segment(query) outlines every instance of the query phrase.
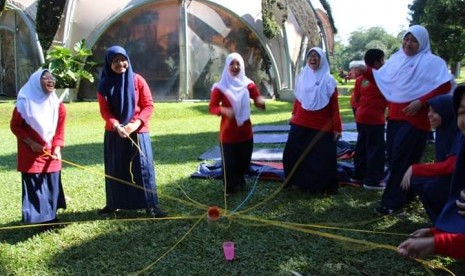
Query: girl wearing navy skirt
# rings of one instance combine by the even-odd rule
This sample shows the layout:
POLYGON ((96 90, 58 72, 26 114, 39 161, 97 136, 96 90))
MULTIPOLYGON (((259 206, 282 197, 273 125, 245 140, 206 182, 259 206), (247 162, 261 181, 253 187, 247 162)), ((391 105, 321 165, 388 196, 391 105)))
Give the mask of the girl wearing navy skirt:
POLYGON ((104 148, 105 173, 115 179, 106 177, 105 181, 106 195, 106 205, 99 213, 103 215, 108 215, 119 209, 146 209, 147 213, 154 217, 165 217, 166 213, 158 207, 158 198, 155 181, 155 174, 149 127, 150 119, 152 115, 154 106, 151 92, 148 85, 143 77, 133 72, 129 58, 124 48, 117 46, 113 46, 107 49, 104 67, 102 73, 97 96, 102 117, 105 121, 104 148))
POLYGON ((55 79, 48 70, 39 70, 32 74, 27 82, 19 91, 16 104, 10 124, 11 130, 17 138, 17 170, 21 172, 22 186, 22 220, 26 223, 47 223, 56 221, 57 210, 61 208, 66 209, 66 203, 61 180, 61 171, 62 167, 61 156, 61 149, 64 145, 64 137, 66 112, 64 104, 60 102, 55 92, 55 79))
POLYGON ((338 189, 337 176, 337 152, 336 140, 340 137, 342 129, 338 103, 337 83, 330 73, 329 66, 325 53, 320 47, 314 47, 306 54, 306 65, 297 77, 296 81, 294 106, 290 123, 291 127, 283 154, 283 164, 287 187, 298 186, 302 191, 312 193, 321 193, 336 194, 338 189))

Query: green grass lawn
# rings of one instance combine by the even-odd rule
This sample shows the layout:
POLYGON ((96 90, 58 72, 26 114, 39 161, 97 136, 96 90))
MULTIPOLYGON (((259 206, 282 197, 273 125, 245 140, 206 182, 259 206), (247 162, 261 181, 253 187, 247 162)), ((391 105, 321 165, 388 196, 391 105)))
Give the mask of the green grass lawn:
MULTIPOLYGON (((65 163, 62 174, 68 208, 59 212, 59 219, 67 224, 63 228, 43 232, 21 223, 21 192, 20 175, 16 170, 16 141, 9 129, 9 122, 14 105, 13 100, 0 101, 0 224, 0 275, 126 275, 130 274, 153 275, 292 275, 291 270, 307 275, 449 275, 445 270, 431 268, 414 260, 407 260, 398 256, 393 249, 411 233, 418 228, 427 226, 425 215, 418 203, 411 204, 405 217, 379 217, 374 211, 382 193, 351 187, 341 187, 338 195, 330 197, 302 194, 297 191, 279 191, 280 183, 250 180, 247 188, 254 191, 247 202, 240 205, 249 194, 246 190, 224 200, 220 180, 190 179, 200 162, 197 157, 218 143, 219 117, 208 114, 208 102, 157 103, 151 125, 158 190, 162 208, 171 214, 167 219, 152 219, 143 212, 121 211, 114 217, 105 220, 96 213, 105 205, 103 163, 103 124, 96 102, 67 103, 66 146, 62 152, 65 163), (224 261, 221 243, 231 239, 236 245, 236 259, 232 262, 224 261), (208 222, 204 214, 211 204, 227 209, 218 222, 208 222), (239 206, 238 212, 230 212, 239 206)), ((289 118, 292 104, 284 102, 269 101, 265 112, 252 109, 253 124, 286 124, 289 118)), ((462 276, 464 263, 445 258, 427 258, 427 264, 441 265, 462 276)), ((340 97, 341 113, 345 122, 353 120, 347 97, 340 97)))

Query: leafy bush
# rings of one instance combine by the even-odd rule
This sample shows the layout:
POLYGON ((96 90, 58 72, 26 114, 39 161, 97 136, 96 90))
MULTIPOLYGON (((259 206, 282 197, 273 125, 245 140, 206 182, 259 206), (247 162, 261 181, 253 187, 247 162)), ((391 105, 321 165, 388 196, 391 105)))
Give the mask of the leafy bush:
POLYGON ((94 78, 90 70, 96 63, 87 60, 92 54, 92 50, 88 48, 84 39, 75 44, 72 50, 60 45, 53 46, 46 55, 46 61, 43 67, 49 69, 56 79, 55 88, 76 88, 78 82, 81 78, 86 79, 91 82, 93 82, 94 78))

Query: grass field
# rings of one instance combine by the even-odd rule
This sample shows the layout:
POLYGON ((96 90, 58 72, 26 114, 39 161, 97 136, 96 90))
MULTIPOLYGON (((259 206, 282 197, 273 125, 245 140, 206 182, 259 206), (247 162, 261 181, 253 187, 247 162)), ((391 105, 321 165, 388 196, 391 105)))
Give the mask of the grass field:
MULTIPOLYGON (((220 118, 208 114, 207 102, 157 103, 151 126, 158 189, 161 205, 171 216, 165 219, 152 219, 145 212, 121 211, 108 220, 101 217, 96 212, 105 205, 103 163, 103 124, 96 102, 67 103, 66 147, 62 151, 65 163, 62 174, 68 208, 59 212, 59 219, 65 223, 64 227, 43 232, 36 228, 21 224, 21 194, 20 175, 16 170, 16 141, 9 129, 9 122, 14 105, 13 100, 0 101, 0 275, 292 275, 293 270, 305 275, 441 275, 465 275, 464 263, 445 258, 427 258, 424 263, 399 257, 393 249, 413 231, 427 225, 425 215, 417 202, 408 207, 408 215, 401 217, 380 217, 373 211, 382 193, 351 187, 341 187, 338 195, 330 197, 302 194, 297 191, 280 191, 280 183, 249 180, 247 190, 224 200, 220 181, 189 178, 199 165, 198 156, 216 144, 220 118), (225 261, 222 254, 222 242, 230 239, 236 243, 236 259, 232 262, 225 261), (211 204, 221 207, 223 211, 218 222, 208 222, 204 213, 211 204), (439 266, 443 269, 431 269, 430 265, 439 266)), ((289 118, 292 105, 285 102, 269 101, 265 112, 252 110, 253 124, 286 124, 289 118)), ((347 97, 340 97, 341 112, 346 122, 353 120, 347 97)))

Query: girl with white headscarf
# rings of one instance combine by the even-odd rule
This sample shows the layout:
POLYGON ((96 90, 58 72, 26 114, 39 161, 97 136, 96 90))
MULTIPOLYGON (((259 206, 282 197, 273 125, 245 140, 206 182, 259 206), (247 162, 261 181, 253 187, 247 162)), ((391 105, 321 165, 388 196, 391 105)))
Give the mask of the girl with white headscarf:
POLYGON ((428 119, 428 108, 426 102, 436 96, 450 92, 454 84, 453 76, 449 73, 445 62, 439 57, 431 53, 428 31, 423 26, 415 25, 409 28, 404 35, 400 49, 378 70, 368 70, 366 76, 370 79, 374 79, 384 97, 389 101, 387 131, 387 156, 390 172, 386 188, 383 194, 381 204, 376 210, 382 214, 389 214, 403 208, 413 197, 413 193, 404 191, 400 186, 404 174, 410 165, 419 162, 423 153, 431 126, 428 119))
POLYGON ((249 172, 251 158, 253 147, 253 138, 252 125, 250 119, 250 99, 253 99, 255 106, 261 109, 265 110, 265 104, 255 83, 246 76, 243 58, 237 53, 232 53, 227 56, 220 81, 214 84, 211 91, 211 97, 209 105, 209 113, 221 116, 220 130, 219 137, 222 155, 223 165, 223 180, 225 187, 225 194, 233 194, 237 188, 244 188, 245 184, 244 174, 249 172))
POLYGON ((326 193, 333 194, 337 192, 338 185, 336 177, 337 163, 336 140, 340 135, 342 128, 338 103, 337 83, 330 73, 329 66, 325 53, 320 47, 313 47, 307 54, 305 67, 297 77, 295 89, 295 102, 290 123, 291 127, 283 155, 283 163, 287 186, 298 186, 303 191, 314 193, 326 193))
POLYGON ((43 223, 56 221, 56 213, 58 208, 66 209, 66 204, 61 179, 61 149, 64 145, 64 137, 66 110, 64 104, 60 102, 55 92, 55 79, 47 69, 37 71, 31 75, 28 81, 19 91, 16 104, 10 124, 11 131, 17 138, 17 170, 21 172, 22 180, 22 218, 24 223, 43 223))

